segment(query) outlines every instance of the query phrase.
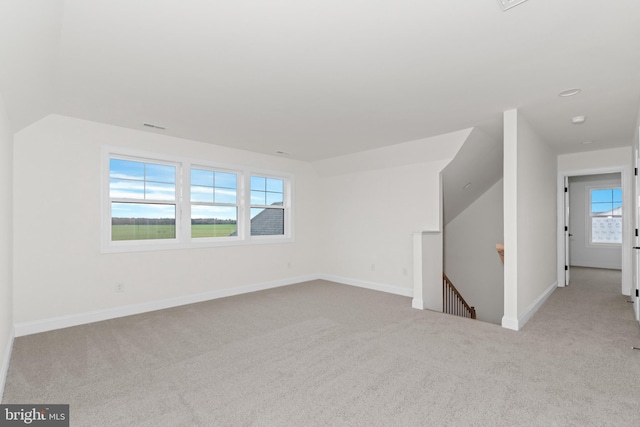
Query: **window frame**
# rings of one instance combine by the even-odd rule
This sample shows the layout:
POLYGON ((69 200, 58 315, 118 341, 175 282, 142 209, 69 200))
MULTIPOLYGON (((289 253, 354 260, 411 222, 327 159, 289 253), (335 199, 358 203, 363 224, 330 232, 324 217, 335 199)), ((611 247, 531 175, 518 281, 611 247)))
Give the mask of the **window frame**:
MULTIPOLYGON (((622 245, 622 242, 593 242, 593 224, 592 220, 594 217, 592 214, 592 190, 611 190, 620 189, 622 196, 621 206, 624 210, 624 194, 622 186, 619 184, 602 184, 600 185, 595 185, 587 186, 586 189, 587 194, 585 198, 586 204, 586 219, 585 224, 587 229, 586 234, 588 237, 587 242, 587 246, 596 247, 618 247, 622 245)), ((622 213, 621 215, 611 216, 615 218, 620 218, 621 222, 621 233, 624 234, 624 221, 622 213)))
POLYGON ((101 253, 112 253, 183 249, 278 243, 294 242, 293 205, 294 174, 289 173, 243 166, 168 155, 114 146, 102 146, 101 162, 101 253), (111 240, 112 232, 110 185, 110 158, 176 166, 176 239, 111 240), (210 170, 215 172, 236 173, 237 210, 237 236, 221 237, 191 237, 191 172, 192 168, 210 170), (284 190, 283 211, 284 209, 284 235, 274 235, 251 236, 251 221, 250 181, 252 175, 283 180, 284 190))
POLYGON ((251 239, 255 241, 266 240, 273 238, 279 238, 287 235, 290 224, 290 205, 291 205, 289 196, 290 194, 290 180, 285 179, 281 176, 267 172, 261 173, 253 170, 252 173, 247 176, 248 184, 248 207, 247 209, 249 217, 247 233, 251 239), (271 205, 259 205, 251 203, 251 179, 253 177, 283 180, 283 205, 275 207, 271 205), (255 208, 272 209, 279 209, 283 211, 284 229, 284 233, 281 235, 251 235, 251 210, 255 208))
MULTIPOLYGON (((236 242, 243 236, 243 222, 241 219, 241 206, 242 202, 241 197, 242 177, 241 173, 236 169, 223 168, 200 162, 196 163, 191 162, 186 170, 187 170, 187 177, 185 180, 185 188, 188 190, 185 204, 188 205, 188 220, 184 221, 184 226, 191 241, 198 244, 208 244, 206 243, 216 244, 236 242), (193 169, 204 170, 232 174, 236 174, 236 204, 224 203, 216 203, 214 199, 213 203, 193 202, 191 199, 191 173, 193 169), (236 236, 216 237, 198 237, 194 238, 192 235, 192 218, 191 214, 193 205, 204 206, 224 206, 226 207, 235 206, 237 210, 236 215, 236 236)), ((214 186, 214 192, 216 187, 214 186)))

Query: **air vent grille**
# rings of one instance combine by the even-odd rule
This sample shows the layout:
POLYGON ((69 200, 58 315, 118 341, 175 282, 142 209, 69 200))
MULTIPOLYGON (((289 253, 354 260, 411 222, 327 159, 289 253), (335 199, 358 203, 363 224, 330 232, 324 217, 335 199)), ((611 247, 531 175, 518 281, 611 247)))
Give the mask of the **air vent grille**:
POLYGON ((162 126, 152 124, 148 123, 144 123, 142 124, 146 127, 148 127, 161 130, 166 130, 166 128, 162 126))
POLYGON ((522 3, 526 1, 527 0, 498 0, 498 2, 502 8, 505 11, 522 3))

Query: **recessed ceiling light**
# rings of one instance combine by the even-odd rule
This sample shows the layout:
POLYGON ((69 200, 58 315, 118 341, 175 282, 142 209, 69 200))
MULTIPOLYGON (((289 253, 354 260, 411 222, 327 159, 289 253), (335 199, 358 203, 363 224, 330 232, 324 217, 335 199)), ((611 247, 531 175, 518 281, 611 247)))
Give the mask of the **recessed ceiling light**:
POLYGON ((572 123, 578 125, 578 124, 582 124, 584 123, 586 119, 585 116, 576 116, 572 118, 572 123))
POLYGON ((573 88, 575 89, 568 89, 561 92, 559 94, 560 97, 570 97, 575 95, 581 92, 581 89, 577 88, 573 88))
POLYGON ((166 130, 166 128, 162 126, 157 125, 148 123, 143 123, 143 126, 152 128, 160 130, 166 130))
POLYGON ((290 155, 290 153, 288 152, 283 151, 279 150, 275 152, 277 153, 275 154, 286 155, 290 155))
POLYGON ((464 190, 468 189, 471 185, 471 182, 466 183, 463 187, 463 191, 464 190))
POLYGON ((527 0, 498 0, 498 2, 502 8, 505 11, 526 1, 527 0))
POLYGON ((592 143, 592 141, 584 141, 580 143, 583 145, 587 145, 592 143))

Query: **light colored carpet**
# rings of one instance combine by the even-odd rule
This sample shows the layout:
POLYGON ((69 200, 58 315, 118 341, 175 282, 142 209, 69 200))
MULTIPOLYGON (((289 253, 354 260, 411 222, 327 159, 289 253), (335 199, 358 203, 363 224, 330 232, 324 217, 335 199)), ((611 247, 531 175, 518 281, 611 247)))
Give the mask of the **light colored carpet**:
POLYGON ((575 268, 571 287, 557 290, 521 332, 512 332, 491 324, 410 308, 411 299, 322 281, 317 281, 24 337, 16 338, 3 403, 70 403, 72 426, 249 426, 311 426, 321 425, 376 426, 460 425, 471 426, 637 426, 640 418, 640 352, 631 348, 640 345, 640 328, 633 318, 632 307, 620 293, 620 272, 575 268))

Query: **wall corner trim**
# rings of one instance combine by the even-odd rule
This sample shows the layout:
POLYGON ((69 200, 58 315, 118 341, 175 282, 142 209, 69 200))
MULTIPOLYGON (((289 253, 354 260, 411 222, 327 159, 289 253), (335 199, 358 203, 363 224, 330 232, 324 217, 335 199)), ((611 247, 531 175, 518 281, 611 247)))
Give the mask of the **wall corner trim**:
POLYGON ((416 298, 414 297, 412 300, 412 308, 423 310, 425 309, 423 300, 422 299, 416 298))
POLYGON ((0 365, 0 402, 2 402, 2 398, 3 396, 8 373, 9 365, 11 357, 13 346, 15 334, 15 329, 16 328, 12 327, 10 332, 5 350, 2 361, 2 365, 0 365))

